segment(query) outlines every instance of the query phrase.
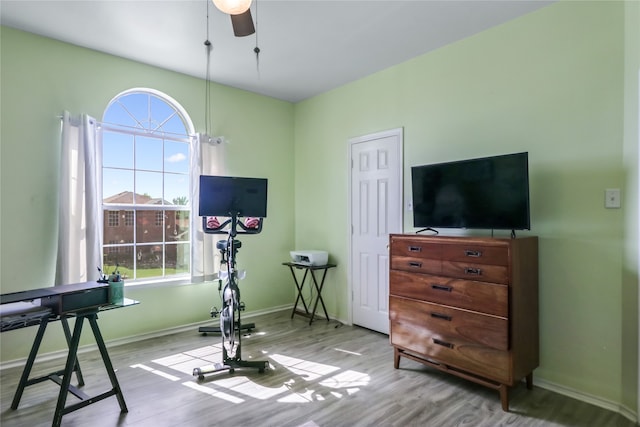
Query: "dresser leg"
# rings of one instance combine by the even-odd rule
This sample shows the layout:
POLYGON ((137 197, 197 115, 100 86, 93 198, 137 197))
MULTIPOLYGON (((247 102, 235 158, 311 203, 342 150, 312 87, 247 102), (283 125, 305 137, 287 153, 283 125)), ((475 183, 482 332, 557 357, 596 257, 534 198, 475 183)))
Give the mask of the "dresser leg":
POLYGON ((533 384, 532 373, 531 373, 526 376, 526 385, 527 389, 531 390, 533 388, 533 384))
POLYGON ((510 411, 509 410, 509 409, 508 386, 504 384, 500 384, 499 391, 501 400, 502 410, 506 412, 510 411))
POLYGON ((397 348, 394 347, 394 367, 395 369, 399 369, 400 358, 400 354, 397 348))

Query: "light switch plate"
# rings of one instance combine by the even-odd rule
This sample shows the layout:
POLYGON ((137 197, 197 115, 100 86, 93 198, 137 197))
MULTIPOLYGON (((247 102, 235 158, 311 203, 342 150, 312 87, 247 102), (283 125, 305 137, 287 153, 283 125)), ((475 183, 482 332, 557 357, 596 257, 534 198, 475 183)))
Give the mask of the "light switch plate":
POLYGON ((605 189, 605 208, 621 208, 621 198, 620 189, 605 189))

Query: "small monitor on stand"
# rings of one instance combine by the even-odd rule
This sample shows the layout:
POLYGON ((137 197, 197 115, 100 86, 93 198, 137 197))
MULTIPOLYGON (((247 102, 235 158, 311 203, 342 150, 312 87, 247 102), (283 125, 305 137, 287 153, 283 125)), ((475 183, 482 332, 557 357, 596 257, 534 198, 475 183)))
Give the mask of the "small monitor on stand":
POLYGON ((235 214, 239 217, 252 217, 263 218, 267 216, 267 178, 250 178, 201 175, 200 180, 200 193, 199 216, 212 216, 229 217, 235 214))
POLYGON ((199 200, 199 214, 202 218, 203 231, 208 234, 230 234, 235 237, 237 233, 246 234, 257 234, 261 232, 263 219, 267 216, 267 178, 251 178, 201 175, 200 179, 199 200), (239 221, 239 217, 244 217, 245 221, 239 221))

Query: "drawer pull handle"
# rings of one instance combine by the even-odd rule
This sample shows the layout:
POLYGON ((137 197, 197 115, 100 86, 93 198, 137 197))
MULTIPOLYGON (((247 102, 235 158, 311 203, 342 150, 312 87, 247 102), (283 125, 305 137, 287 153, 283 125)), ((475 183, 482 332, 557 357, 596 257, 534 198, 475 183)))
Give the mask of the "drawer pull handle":
POLYGON ((431 312, 433 313, 430 313, 431 317, 438 319, 449 321, 453 320, 451 316, 435 312, 431 312))
POLYGON ((465 250, 465 255, 468 257, 472 257, 477 258, 482 256, 482 252, 480 251, 469 250, 465 250))
POLYGON ((453 288, 451 286, 447 286, 443 285, 432 284, 431 287, 435 290, 442 291, 451 292, 453 288))
POLYGON ((408 263, 410 267, 419 268, 423 267, 421 262, 411 261, 408 263))
POLYGON ((454 344, 444 341, 439 339, 433 338, 433 342, 436 344, 452 349, 454 348, 454 344))
POLYGON ((416 246, 409 246, 408 248, 409 252, 420 252, 422 251, 422 247, 416 246))
POLYGON ((480 276, 482 274, 482 270, 479 268, 466 267, 464 270, 464 273, 470 275, 480 276))

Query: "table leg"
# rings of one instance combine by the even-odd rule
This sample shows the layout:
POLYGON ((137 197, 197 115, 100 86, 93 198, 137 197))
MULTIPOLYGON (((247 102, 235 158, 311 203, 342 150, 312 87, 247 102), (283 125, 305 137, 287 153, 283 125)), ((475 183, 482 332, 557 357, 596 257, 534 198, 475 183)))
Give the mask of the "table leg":
POLYGON ((293 318, 296 312, 298 303, 301 300, 306 314, 309 314, 309 311, 305 301, 302 295, 302 289, 307 276, 308 271, 306 269, 303 277, 302 282, 299 283, 295 274, 294 270, 292 266, 289 266, 298 294, 292 311, 291 319, 293 318))
POLYGON ((92 328, 96 342, 100 351, 104 364, 115 394, 122 412, 128 412, 128 410, 118 381, 105 344, 97 323, 97 314, 93 314, 87 317, 92 328))
MULTIPOLYGON (((67 318, 65 316, 61 316, 61 321, 67 342, 67 345, 70 346, 72 336, 70 330, 67 318)), ((76 357, 76 363, 74 367, 74 371, 76 372, 76 376, 78 381, 78 387, 81 387, 85 385, 82 373, 80 369, 79 362, 76 357)))
POLYGON ((28 382, 30 373, 36 357, 44 334, 49 321, 48 316, 44 316, 42 319, 27 360, 15 394, 11 405, 11 409, 17 409, 25 387, 26 387, 28 382))
POLYGON ((73 334, 69 343, 69 351, 61 384, 53 421, 52 425, 55 427, 60 426, 64 411, 72 374, 77 360, 77 353, 83 324, 85 316, 79 315, 76 319, 73 334))
POLYGON ((60 391, 52 425, 56 427, 60 426, 62 419, 64 415, 84 407, 111 396, 116 395, 122 412, 128 412, 126 405, 103 339, 97 324, 97 313, 86 313, 77 315, 73 333, 69 343, 69 351, 62 380, 60 382, 60 391), (91 327, 108 375, 112 385, 112 389, 104 393, 92 397, 86 396, 78 396, 82 399, 80 402, 66 406, 67 393, 72 392, 70 382, 72 373, 77 365, 77 354, 83 323, 86 318, 89 322, 91 327))
POLYGON ((309 323, 311 324, 314 318, 318 303, 319 301, 321 304, 327 321, 329 321, 329 317, 321 295, 325 279, 328 269, 324 269, 321 281, 319 286, 313 271, 311 269, 311 276, 315 286, 317 292, 317 296, 314 304, 310 322, 309 323))

